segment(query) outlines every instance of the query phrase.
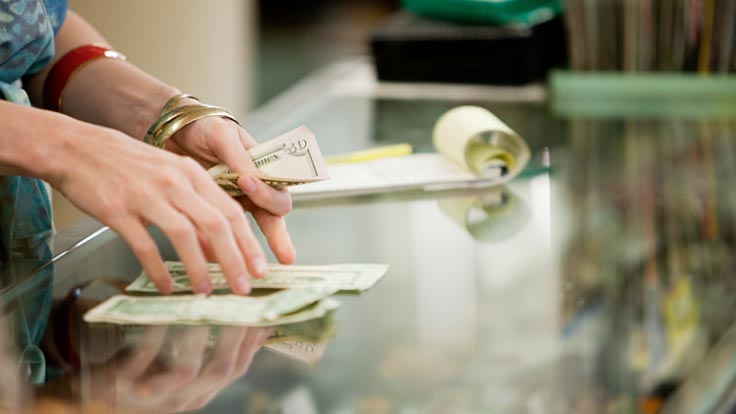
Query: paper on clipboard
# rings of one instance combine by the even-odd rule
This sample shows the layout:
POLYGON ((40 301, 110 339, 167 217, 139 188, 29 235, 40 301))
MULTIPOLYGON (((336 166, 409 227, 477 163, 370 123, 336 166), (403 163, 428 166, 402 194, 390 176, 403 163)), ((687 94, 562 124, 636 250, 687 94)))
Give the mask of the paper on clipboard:
POLYGON ((307 184, 289 189, 295 199, 313 199, 365 195, 397 191, 415 190, 432 191, 493 186, 504 183, 519 174, 530 159, 530 150, 522 138, 491 113, 483 108, 471 106, 462 106, 448 111, 437 121, 433 133, 433 140, 437 153, 423 153, 377 159, 363 162, 335 164, 327 166, 331 180, 307 184))

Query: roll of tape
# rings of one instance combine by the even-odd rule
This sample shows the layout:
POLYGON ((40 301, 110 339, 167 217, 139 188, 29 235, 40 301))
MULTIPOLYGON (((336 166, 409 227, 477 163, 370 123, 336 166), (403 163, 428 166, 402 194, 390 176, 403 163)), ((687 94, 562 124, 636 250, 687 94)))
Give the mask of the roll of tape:
POLYGON ((435 125, 433 132, 433 142, 436 150, 454 162, 471 172, 485 178, 499 177, 502 182, 519 175, 530 159, 530 149, 522 138, 493 114, 485 109, 477 106, 462 106, 450 110, 441 116, 435 125))

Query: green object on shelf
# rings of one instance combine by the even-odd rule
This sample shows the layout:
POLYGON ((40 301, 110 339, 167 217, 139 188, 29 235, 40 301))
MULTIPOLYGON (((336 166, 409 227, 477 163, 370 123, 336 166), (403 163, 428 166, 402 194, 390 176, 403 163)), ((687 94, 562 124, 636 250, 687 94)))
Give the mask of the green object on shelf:
POLYGON ((435 19, 448 20, 465 23, 505 25, 514 24, 535 25, 547 21, 561 13, 560 0, 403 0, 403 7, 408 10, 418 15, 435 19))
POLYGON ((549 86, 552 108, 555 114, 567 117, 617 118, 624 117, 657 118, 736 118, 736 76, 711 74, 706 76, 693 73, 670 72, 666 73, 585 72, 567 71, 553 71, 549 78, 549 86))

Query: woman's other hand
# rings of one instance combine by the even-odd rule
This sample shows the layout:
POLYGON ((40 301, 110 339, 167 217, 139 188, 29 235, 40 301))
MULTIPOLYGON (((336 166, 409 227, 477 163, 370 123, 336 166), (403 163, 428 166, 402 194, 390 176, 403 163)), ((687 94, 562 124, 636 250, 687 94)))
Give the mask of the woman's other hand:
POLYGON ((239 203, 252 214, 261 230, 264 234, 271 249, 279 262, 289 264, 293 262, 295 257, 295 250, 289 236, 283 216, 291 210, 292 202, 291 197, 286 190, 276 190, 256 178, 257 171, 247 151, 256 145, 255 141, 244 129, 233 122, 219 117, 208 117, 195 122, 184 128, 166 142, 165 148, 174 153, 191 157, 199 162, 205 169, 219 163, 224 163, 234 172, 244 173, 237 183, 246 195, 237 199, 239 203))

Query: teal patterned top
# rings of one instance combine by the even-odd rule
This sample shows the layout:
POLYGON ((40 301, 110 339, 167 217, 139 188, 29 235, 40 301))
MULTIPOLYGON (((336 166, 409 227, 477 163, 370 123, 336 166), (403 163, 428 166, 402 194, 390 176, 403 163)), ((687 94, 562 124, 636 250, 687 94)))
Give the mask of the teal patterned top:
MULTIPOLYGON (((22 87, 22 77, 39 71, 48 64, 54 53, 54 37, 63 22, 67 7, 67 0, 0 0, 0 98, 21 105, 30 106, 28 95, 22 87)), ((16 250, 20 255, 27 247, 44 239, 52 229, 49 197, 43 183, 34 178, 11 176, 0 176, 0 263, 8 262, 16 250)))
POLYGON ((23 76, 33 74, 39 71, 48 64, 54 53, 54 37, 63 22, 66 12, 67 4, 66 0, 0 0, 0 92, 5 100, 25 105, 30 105, 27 95, 21 86, 20 81, 23 76))
MULTIPOLYGON (((51 212, 49 198, 44 184, 36 178, 13 176, 0 176, 0 263, 2 267, 2 278, 0 288, 11 283, 33 284, 34 288, 18 298, 13 309, 15 323, 14 330, 20 353, 19 370, 23 370, 29 383, 41 383, 50 375, 45 358, 38 345, 44 333, 51 303, 52 267, 48 266, 37 272, 38 268, 50 260, 50 251, 45 242, 52 231, 51 212), (35 273, 34 279, 23 282, 24 276, 35 273)), ((22 86, 22 77, 40 71, 54 55, 54 37, 66 16, 67 0, 0 0, 0 98, 19 105, 30 106, 29 98, 22 86)), ((14 290, 23 289, 17 285, 14 290)))

